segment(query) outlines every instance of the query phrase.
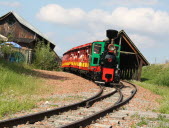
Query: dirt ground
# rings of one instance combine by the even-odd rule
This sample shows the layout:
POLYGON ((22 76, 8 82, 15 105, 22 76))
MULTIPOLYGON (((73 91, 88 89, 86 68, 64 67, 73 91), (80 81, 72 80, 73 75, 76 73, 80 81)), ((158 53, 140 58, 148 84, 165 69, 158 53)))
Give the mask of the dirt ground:
POLYGON ((65 72, 48 71, 44 70, 34 70, 39 73, 39 77, 43 78, 45 81, 44 85, 50 87, 48 88, 52 87, 54 89, 53 92, 55 94, 62 94, 71 93, 88 92, 88 91, 90 92, 92 88, 99 89, 99 87, 94 83, 81 77, 74 74, 69 73, 65 72))

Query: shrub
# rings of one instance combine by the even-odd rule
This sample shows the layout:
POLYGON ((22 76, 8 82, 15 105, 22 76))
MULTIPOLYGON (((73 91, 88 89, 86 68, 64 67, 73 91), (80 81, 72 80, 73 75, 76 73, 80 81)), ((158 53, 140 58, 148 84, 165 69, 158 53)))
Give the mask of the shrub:
POLYGON ((55 53, 52 51, 51 51, 49 43, 46 45, 43 41, 39 41, 41 42, 38 42, 35 48, 35 57, 33 61, 33 65, 37 68, 45 70, 53 70, 58 67, 58 64, 55 57, 55 53))
POLYGON ((12 46, 11 46, 4 44, 5 45, 1 45, 0 48, 0 49, 4 56, 4 59, 8 60, 10 55, 12 52, 12 46))

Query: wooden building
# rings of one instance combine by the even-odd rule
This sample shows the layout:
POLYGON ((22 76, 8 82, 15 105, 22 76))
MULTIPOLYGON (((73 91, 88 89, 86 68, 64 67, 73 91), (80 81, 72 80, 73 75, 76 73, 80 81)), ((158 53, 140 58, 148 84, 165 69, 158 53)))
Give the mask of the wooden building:
MULTIPOLYGON (((51 49, 54 50, 55 46, 55 44, 46 37, 38 30, 30 24, 20 16, 16 13, 14 12, 10 12, 0 17, 0 34, 8 38, 8 41, 13 41, 17 43, 21 46, 28 49, 34 49, 38 41, 44 41, 44 42, 46 45, 49 41, 51 49)), ((58 61, 61 61, 58 55, 56 53, 56 59, 57 57, 58 61)))
POLYGON ((135 45, 129 37, 125 32, 124 30, 123 30, 119 32, 119 36, 120 35, 116 40, 115 43, 121 45, 120 56, 120 62, 121 78, 124 79, 131 79, 140 80, 141 78, 142 67, 145 66, 149 65, 149 63, 143 55, 135 45))

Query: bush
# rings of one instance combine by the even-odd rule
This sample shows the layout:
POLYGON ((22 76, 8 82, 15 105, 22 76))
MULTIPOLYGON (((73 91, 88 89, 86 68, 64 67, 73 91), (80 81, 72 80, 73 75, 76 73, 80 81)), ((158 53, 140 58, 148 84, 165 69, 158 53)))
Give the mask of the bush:
POLYGON ((49 43, 46 45, 43 41, 39 41, 41 42, 38 42, 35 48, 35 57, 33 61, 33 65, 37 68, 45 70, 53 70, 57 68, 58 66, 58 64, 55 57, 55 53, 52 51, 51 51, 49 43))
POLYGON ((1 45, 0 48, 0 49, 4 56, 4 59, 8 60, 10 55, 12 52, 12 46, 11 46, 4 44, 5 45, 1 45))

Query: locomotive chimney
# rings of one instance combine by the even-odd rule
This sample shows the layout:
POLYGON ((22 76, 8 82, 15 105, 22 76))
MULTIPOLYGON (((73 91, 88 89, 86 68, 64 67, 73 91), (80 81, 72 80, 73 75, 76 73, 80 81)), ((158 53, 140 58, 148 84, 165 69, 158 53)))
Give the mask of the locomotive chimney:
POLYGON ((110 29, 106 31, 106 34, 109 39, 109 43, 111 43, 111 40, 116 38, 118 35, 118 31, 116 30, 110 29))

